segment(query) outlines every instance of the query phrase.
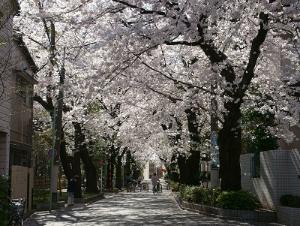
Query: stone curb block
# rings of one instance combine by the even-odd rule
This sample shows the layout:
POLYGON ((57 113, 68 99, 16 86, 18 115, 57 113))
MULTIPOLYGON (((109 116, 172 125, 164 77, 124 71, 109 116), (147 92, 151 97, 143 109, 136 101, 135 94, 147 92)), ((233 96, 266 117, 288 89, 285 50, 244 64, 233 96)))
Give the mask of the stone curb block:
POLYGON ((243 221, 248 221, 259 222, 272 223, 277 222, 277 219, 276 212, 267 210, 257 210, 253 211, 247 210, 238 210, 224 209, 205 205, 193 203, 190 203, 182 200, 177 196, 175 196, 175 199, 178 204, 182 209, 186 209, 191 211, 204 213, 210 215, 214 215, 222 218, 238 220, 243 221))

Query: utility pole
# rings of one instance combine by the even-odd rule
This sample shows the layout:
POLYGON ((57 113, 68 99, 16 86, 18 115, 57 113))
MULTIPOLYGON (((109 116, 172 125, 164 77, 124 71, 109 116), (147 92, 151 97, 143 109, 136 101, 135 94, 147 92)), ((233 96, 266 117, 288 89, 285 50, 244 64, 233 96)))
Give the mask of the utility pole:
POLYGON ((64 91, 65 69, 65 50, 64 48, 64 52, 63 63, 61 69, 59 73, 60 80, 59 81, 59 91, 56 106, 54 109, 53 124, 53 148, 51 151, 51 174, 50 195, 50 205, 49 210, 51 211, 53 207, 57 202, 58 198, 57 197, 57 187, 59 168, 59 156, 61 143, 62 127, 63 102, 64 96, 64 91))

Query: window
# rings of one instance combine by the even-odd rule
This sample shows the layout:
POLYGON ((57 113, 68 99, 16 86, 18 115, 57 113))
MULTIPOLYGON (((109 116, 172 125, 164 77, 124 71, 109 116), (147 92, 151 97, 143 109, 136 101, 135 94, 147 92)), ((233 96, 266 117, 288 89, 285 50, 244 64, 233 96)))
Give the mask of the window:
POLYGON ((251 160, 251 172, 252 178, 259 178, 260 176, 260 154, 259 152, 255 152, 254 155, 251 160))
POLYGON ((10 154, 10 160, 12 165, 16 165, 20 166, 29 167, 31 166, 31 151, 29 150, 24 149, 20 149, 16 147, 13 146, 15 145, 11 145, 10 154))
POLYGON ((17 96, 22 99, 22 101, 26 106, 31 107, 32 105, 32 85, 24 79, 23 78, 18 76, 16 82, 16 92, 17 96))

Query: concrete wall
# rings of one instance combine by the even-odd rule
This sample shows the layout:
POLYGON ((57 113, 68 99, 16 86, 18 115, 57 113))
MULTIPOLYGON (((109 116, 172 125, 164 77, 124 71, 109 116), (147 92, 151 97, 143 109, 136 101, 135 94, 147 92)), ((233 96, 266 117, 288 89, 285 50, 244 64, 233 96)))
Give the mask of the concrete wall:
POLYGON ((29 210, 31 209, 32 199, 31 201, 33 184, 34 183, 33 178, 33 170, 34 169, 21 166, 12 166, 11 171, 11 198, 14 199, 22 198, 26 200, 26 207, 29 206, 29 210))
POLYGON ((260 152, 260 177, 256 178, 252 178, 251 171, 252 173, 252 160, 253 154, 247 154, 241 155, 241 160, 242 188, 257 194, 261 202, 265 207, 275 209, 279 204, 279 200, 281 196, 287 194, 300 195, 300 150, 291 150, 287 151, 283 150, 273 150, 273 151, 260 152))

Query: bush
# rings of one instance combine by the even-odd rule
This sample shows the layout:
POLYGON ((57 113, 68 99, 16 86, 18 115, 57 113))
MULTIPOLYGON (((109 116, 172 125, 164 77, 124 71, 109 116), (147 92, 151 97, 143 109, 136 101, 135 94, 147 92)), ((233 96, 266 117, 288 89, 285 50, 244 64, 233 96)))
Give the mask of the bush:
POLYGON ((227 209, 246 210, 254 210, 260 207, 260 204, 258 200, 255 196, 248 192, 244 191, 232 191, 226 192, 224 191, 218 196, 217 201, 217 206, 221 208, 227 209))
POLYGON ((193 186, 182 186, 180 190, 180 197, 184 200, 190 202, 201 204, 214 206, 217 198, 220 193, 220 191, 216 189, 209 189, 193 186))
POLYGON ((180 184, 177 182, 173 181, 169 181, 169 185, 172 191, 175 192, 179 192, 180 184))
POLYGON ((49 201, 50 193, 49 189, 33 189, 33 201, 34 205, 38 203, 48 203, 49 201))
POLYGON ((119 191, 119 189, 117 188, 113 188, 112 192, 114 193, 118 193, 119 191))
POLYGON ((0 176, 0 222, 2 222, 4 226, 5 225, 7 224, 8 211, 9 207, 9 195, 8 197, 9 190, 8 181, 7 177, 3 176, 0 176))
POLYGON ((280 202, 282 206, 285 206, 297 208, 300 208, 300 196, 288 195, 283 195, 282 197, 281 195, 280 202))

